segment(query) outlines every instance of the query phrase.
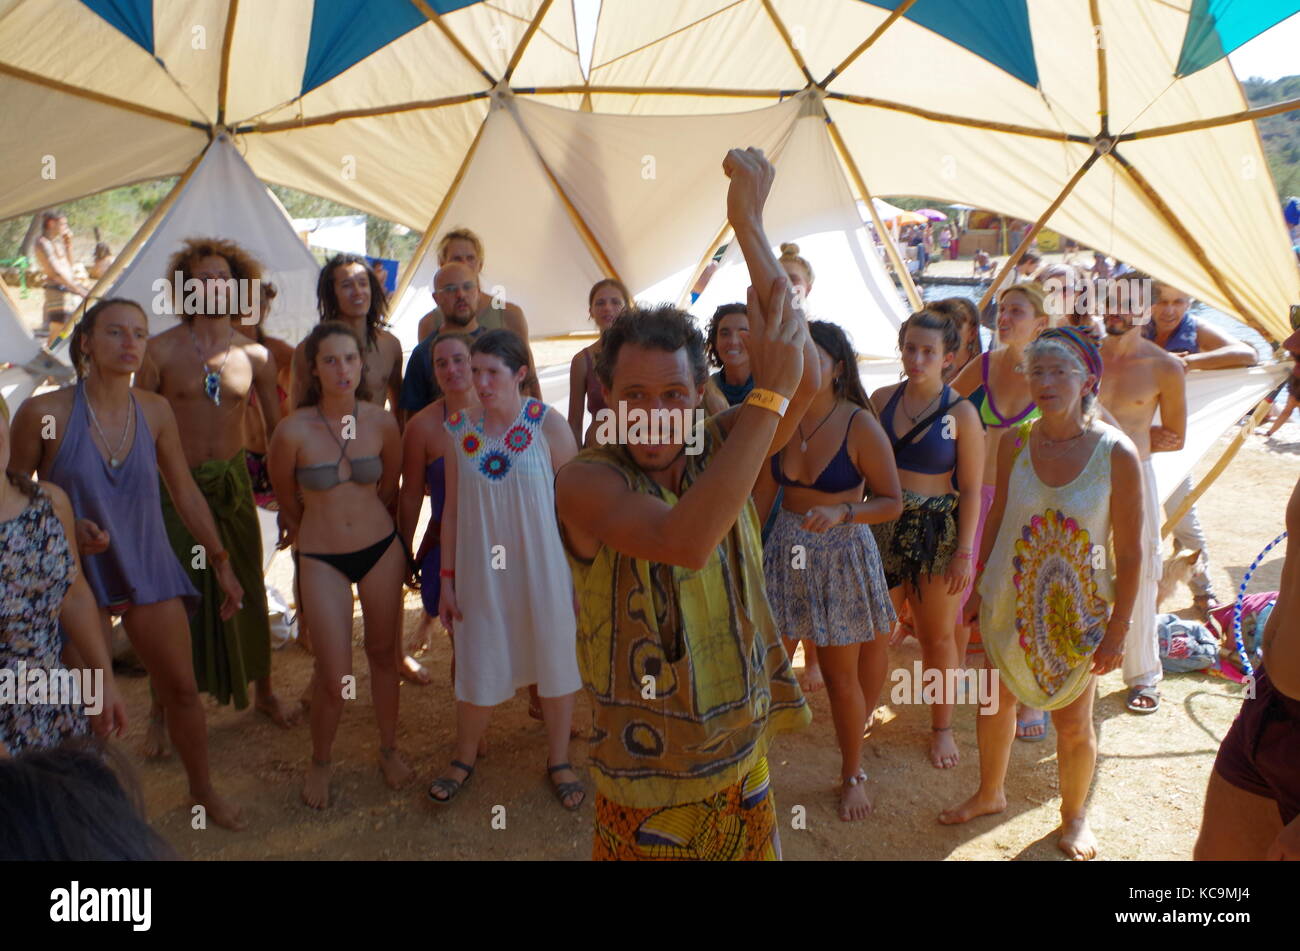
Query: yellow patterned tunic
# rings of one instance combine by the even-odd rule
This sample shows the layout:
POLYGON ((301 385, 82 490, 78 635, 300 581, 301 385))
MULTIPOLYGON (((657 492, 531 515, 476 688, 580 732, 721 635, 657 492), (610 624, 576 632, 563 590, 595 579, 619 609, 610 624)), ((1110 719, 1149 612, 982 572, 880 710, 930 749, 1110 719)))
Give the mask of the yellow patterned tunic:
MULTIPOLYGON (((608 799, 629 807, 650 808, 701 802, 743 781, 765 756, 772 733, 804 727, 812 719, 774 625, 764 588, 759 524, 752 501, 747 501, 739 519, 699 571, 636 559, 603 546, 589 562, 567 551, 580 603, 577 643, 579 669, 593 701, 595 720, 589 761, 597 790, 608 799)), ((619 446, 598 446, 580 452, 577 461, 606 465, 620 472, 631 488, 675 504, 678 497, 656 484, 619 446)), ((709 420, 702 453, 688 457, 681 490, 685 492, 705 468, 724 438, 715 421, 709 420)))

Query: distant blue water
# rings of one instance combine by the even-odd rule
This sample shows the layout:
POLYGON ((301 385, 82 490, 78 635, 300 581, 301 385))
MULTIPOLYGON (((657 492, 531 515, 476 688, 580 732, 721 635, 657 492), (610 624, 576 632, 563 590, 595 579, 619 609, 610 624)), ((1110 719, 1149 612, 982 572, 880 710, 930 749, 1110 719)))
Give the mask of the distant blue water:
MULTIPOLYGON (((1198 320, 1202 320, 1231 336, 1249 343, 1255 348, 1262 360, 1271 360, 1274 348, 1254 329, 1222 312, 1197 301, 1191 306, 1191 312, 1198 320)), ((984 286, 945 284, 917 285, 923 297, 927 301, 951 297, 964 297, 978 303, 985 290, 984 286)))

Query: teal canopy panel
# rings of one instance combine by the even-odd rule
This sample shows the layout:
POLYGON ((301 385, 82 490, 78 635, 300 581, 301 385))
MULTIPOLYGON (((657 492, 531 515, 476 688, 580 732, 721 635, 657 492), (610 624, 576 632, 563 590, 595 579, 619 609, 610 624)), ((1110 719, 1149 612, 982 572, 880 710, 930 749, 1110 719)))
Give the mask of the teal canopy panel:
MULTIPOLYGON (((328 81, 394 40, 424 24, 427 18, 411 0, 314 0, 310 37, 300 94, 304 94, 328 81)), ((482 0, 426 0, 429 7, 440 15, 478 3, 482 0)))
POLYGON ((149 53, 154 55, 154 31, 153 0, 82 0, 83 4, 149 53))
MULTIPOLYGON (((1037 87, 1039 79, 1032 39, 1026 0, 918 0, 902 16, 907 19, 952 41, 1031 86, 1037 87)), ((892 11, 902 4, 903 0, 862 0, 867 3, 892 11)))
MULTIPOLYGON (((1177 77, 1187 76, 1214 63, 1275 25, 1300 11, 1300 0, 1193 0, 1189 14, 1188 25, 1176 70, 1177 77)), ((1296 59, 1300 63, 1300 49, 1296 59)))

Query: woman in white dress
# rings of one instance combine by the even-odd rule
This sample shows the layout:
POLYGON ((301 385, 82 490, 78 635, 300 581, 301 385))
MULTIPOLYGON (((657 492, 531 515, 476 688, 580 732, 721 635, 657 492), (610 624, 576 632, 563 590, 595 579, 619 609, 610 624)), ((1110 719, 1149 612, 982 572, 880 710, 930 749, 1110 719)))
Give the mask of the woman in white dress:
POLYGON ((586 794, 567 760, 574 699, 582 684, 576 661, 576 622, 571 577, 554 513, 554 475, 578 450, 566 419, 539 400, 522 397, 520 389, 528 373, 527 347, 518 336, 504 329, 485 332, 471 347, 471 370, 480 405, 451 414, 444 426, 442 454, 451 461, 446 468, 446 505, 442 517, 440 618, 454 637, 456 662, 457 732, 456 757, 446 775, 433 781, 428 796, 436 804, 450 803, 472 774, 477 751, 493 707, 511 698, 519 687, 537 683, 548 736, 548 776, 564 808, 578 809, 586 794))

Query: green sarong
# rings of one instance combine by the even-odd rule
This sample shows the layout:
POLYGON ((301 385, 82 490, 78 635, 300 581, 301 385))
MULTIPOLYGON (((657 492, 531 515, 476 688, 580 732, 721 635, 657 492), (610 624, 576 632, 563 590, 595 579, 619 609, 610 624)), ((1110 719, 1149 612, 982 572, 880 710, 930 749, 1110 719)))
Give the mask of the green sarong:
POLYGON ((233 571, 244 590, 242 610, 223 623, 219 613, 224 599, 210 557, 203 560, 204 568, 195 568, 197 543, 177 513, 164 483, 161 492, 163 516, 170 544, 203 601, 190 619, 193 660, 198 688, 225 704, 233 701, 238 710, 249 706, 248 683, 270 675, 270 630, 263 572, 261 533, 243 449, 229 460, 211 460, 190 471, 211 510, 233 571))

